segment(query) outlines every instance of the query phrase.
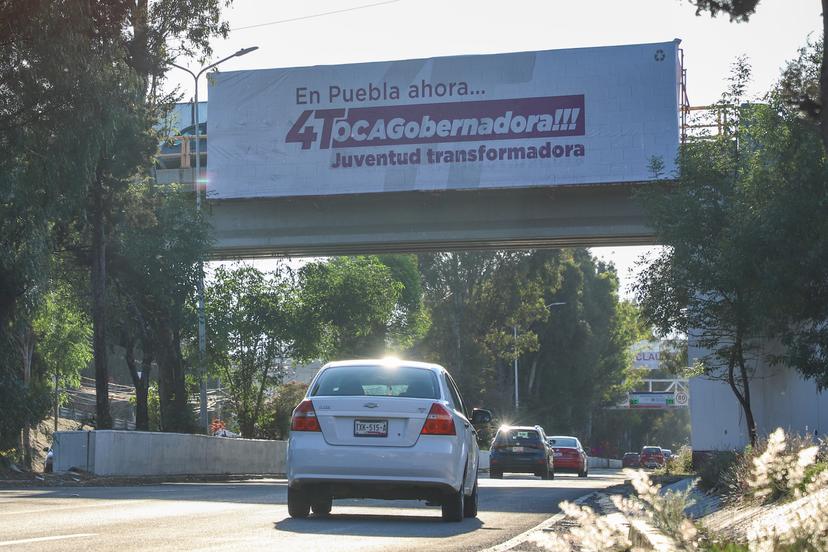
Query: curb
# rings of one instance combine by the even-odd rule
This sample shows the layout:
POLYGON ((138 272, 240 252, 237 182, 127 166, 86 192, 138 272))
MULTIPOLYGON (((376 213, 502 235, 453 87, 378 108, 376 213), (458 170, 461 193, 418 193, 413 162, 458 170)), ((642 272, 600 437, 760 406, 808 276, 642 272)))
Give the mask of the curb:
MULTIPOLYGON (((505 552, 516 546, 517 546, 528 540, 533 533, 546 530, 567 516, 563 512, 559 512, 537 525, 505 542, 483 550, 480 552, 505 552)), ((598 494, 595 490, 572 501, 575 505, 580 505, 588 500, 598 494)))

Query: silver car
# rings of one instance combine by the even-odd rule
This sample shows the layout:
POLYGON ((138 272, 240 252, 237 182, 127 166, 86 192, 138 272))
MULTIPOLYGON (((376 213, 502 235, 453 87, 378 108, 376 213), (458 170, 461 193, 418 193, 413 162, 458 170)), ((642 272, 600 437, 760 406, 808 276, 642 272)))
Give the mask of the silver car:
POLYGON ((439 365, 393 359, 343 361, 326 364, 313 379, 303 401, 294 409, 287 454, 288 476, 288 509, 292 517, 306 518, 312 509, 315 515, 330 514, 333 498, 418 499, 441 505, 443 520, 456 521, 477 515, 478 493, 477 477, 479 452, 474 424, 490 422, 491 413, 480 409, 468 411, 451 376, 439 365))

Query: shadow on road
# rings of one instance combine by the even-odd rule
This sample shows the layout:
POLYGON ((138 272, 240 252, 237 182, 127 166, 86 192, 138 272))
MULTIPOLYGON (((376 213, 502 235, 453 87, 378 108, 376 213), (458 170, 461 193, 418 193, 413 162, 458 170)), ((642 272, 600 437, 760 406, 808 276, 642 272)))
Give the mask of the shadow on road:
POLYGON ((438 509, 433 516, 409 515, 353 514, 332 514, 327 516, 304 519, 287 518, 274 523, 274 529, 287 532, 307 534, 330 533, 357 536, 386 536, 393 535, 397 537, 449 537, 469 533, 482 528, 483 524, 478 518, 470 518, 458 523, 443 522, 438 509))

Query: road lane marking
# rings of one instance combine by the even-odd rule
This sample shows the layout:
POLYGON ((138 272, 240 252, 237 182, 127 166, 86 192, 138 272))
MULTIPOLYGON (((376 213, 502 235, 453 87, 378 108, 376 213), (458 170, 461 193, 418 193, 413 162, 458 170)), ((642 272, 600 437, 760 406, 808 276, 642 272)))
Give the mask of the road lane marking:
POLYGON ((41 542, 75 538, 82 538, 95 536, 98 534, 92 533, 79 533, 73 534, 55 536, 41 537, 8 541, 0 541, 0 547, 18 545, 41 542))

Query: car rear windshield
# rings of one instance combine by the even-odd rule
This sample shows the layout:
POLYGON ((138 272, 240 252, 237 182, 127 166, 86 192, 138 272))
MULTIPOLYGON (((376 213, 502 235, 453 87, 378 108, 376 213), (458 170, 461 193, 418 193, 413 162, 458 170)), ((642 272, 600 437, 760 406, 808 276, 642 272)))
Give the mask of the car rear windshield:
POLYGON ((549 438, 548 441, 553 446, 566 447, 577 448, 577 440, 573 438, 549 438))
POLYGON ((495 445, 499 446, 503 446, 531 444, 537 444, 540 440, 540 436, 536 430, 510 429, 512 430, 502 431, 497 434, 495 441, 495 445))
POLYGON ((431 370, 409 367, 360 366, 342 366, 327 369, 322 373, 312 389, 311 396, 380 396, 439 399, 440 395, 437 378, 431 370))
POLYGON ((644 447, 642 451, 643 453, 652 454, 661 454, 662 452, 660 448, 654 447, 644 447))

